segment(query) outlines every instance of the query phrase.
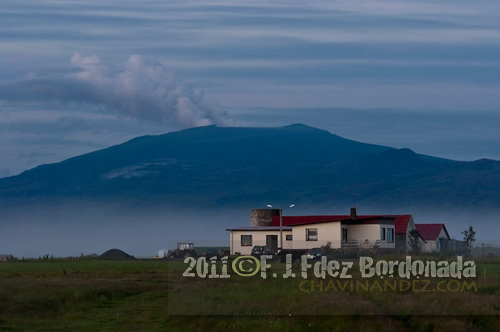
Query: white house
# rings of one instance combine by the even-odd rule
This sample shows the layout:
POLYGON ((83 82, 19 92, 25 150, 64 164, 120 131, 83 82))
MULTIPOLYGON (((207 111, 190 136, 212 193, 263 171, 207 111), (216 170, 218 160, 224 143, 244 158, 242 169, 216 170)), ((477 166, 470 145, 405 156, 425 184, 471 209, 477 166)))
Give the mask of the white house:
MULTIPOLYGON (((250 255, 253 246, 265 246, 276 251, 278 247, 278 240, 280 237, 280 227, 266 226, 253 226, 249 227, 244 227, 229 229, 230 233, 230 254, 240 253, 243 255, 250 255)), ((292 240, 292 227, 282 227, 283 241, 283 249, 293 249, 292 240)))
MULTIPOLYGON (((275 250, 279 248, 288 249, 308 249, 323 246, 329 244, 332 248, 351 247, 360 248, 395 249, 395 232, 394 217, 388 216, 357 216, 354 208, 349 216, 281 216, 281 212, 273 214, 267 213, 265 218, 256 223, 260 226, 242 227, 229 229, 231 254, 239 253, 245 255, 249 255, 253 246, 266 246, 275 250), (283 237, 283 243, 280 242, 283 237)), ((255 215, 252 210, 252 218, 255 215)))

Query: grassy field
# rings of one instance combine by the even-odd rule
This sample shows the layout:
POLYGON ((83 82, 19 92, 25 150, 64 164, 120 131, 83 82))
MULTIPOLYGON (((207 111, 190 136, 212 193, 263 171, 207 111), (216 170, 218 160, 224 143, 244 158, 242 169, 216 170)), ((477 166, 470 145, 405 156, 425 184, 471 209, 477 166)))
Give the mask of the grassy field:
MULTIPOLYGON (((366 285, 358 273, 353 273, 352 287, 340 279, 293 278, 283 279, 284 263, 273 262, 267 280, 259 276, 243 277, 236 275, 228 263, 229 278, 203 278, 182 276, 188 266, 182 262, 168 262, 161 260, 114 261, 94 259, 55 260, 0 262, 0 330, 72 330, 213 331, 348 331, 352 330, 377 331, 500 331, 500 262, 477 262, 478 277, 473 280, 476 288, 456 290, 463 280, 452 281, 450 291, 444 283, 444 291, 431 291, 437 287, 437 280, 430 280, 426 288, 392 289, 384 290, 383 279, 378 279, 380 289, 371 278, 366 285), (272 278, 272 273, 277 273, 278 278, 272 278), (359 280, 361 287, 356 287, 359 280)), ((222 268, 220 262, 216 267, 219 274, 222 268)), ((389 281, 398 283, 399 279, 389 281)))

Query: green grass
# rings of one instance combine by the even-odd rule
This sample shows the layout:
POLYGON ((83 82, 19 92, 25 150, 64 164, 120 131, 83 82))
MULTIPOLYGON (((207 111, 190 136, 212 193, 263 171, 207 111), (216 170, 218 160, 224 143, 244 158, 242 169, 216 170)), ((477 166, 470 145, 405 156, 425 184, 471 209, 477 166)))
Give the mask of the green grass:
POLYGON ((106 261, 102 260, 72 261, 56 261, 47 261, 19 262, 0 264, 0 326, 4 329, 15 328, 30 329, 48 329, 59 328, 70 329, 93 328, 113 328, 127 327, 131 320, 148 321, 139 315, 131 315, 132 301, 136 303, 137 312, 158 313, 166 316, 167 280, 167 263, 163 261, 106 261))
MULTIPOLYGON (((0 330, 85 330, 114 331, 121 330, 166 331, 347 331, 352 330, 375 331, 499 331, 500 297, 500 262, 478 262, 477 291, 437 292, 347 290, 343 291, 330 289, 305 292, 299 289, 302 279, 281 279, 285 265, 275 262, 266 280, 257 276, 245 278, 235 275, 230 269, 231 279, 188 278, 181 276, 188 266, 182 262, 169 262, 162 260, 113 261, 93 259, 55 260, 0 263, 0 330), (278 273, 278 278, 272 278, 272 272, 278 273)), ((354 273, 354 281, 361 279, 354 273)))

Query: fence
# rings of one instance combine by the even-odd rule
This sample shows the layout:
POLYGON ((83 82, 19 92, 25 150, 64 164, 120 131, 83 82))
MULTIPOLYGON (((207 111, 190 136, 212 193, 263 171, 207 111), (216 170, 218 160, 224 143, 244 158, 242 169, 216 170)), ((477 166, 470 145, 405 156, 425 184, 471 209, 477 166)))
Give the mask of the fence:
POLYGON ((463 255, 467 254, 469 250, 468 243, 465 241, 456 240, 452 239, 450 240, 441 238, 439 239, 440 245, 440 253, 443 254, 463 255))

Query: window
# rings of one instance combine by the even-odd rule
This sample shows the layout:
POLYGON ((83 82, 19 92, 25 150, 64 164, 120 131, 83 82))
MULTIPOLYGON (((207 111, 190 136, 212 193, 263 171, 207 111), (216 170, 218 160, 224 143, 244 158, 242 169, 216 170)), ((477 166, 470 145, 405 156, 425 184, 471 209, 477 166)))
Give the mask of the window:
POLYGON ((292 241, 292 235, 286 235, 286 241, 292 241))
POLYGON ((241 246, 252 246, 252 235, 241 235, 241 246))
POLYGON ((347 238, 348 240, 347 233, 348 232, 347 228, 342 228, 342 235, 341 240, 342 242, 346 242, 348 241, 347 238))
POLYGON ((381 236, 380 234, 381 240, 386 240, 386 228, 382 227, 381 230, 381 236))
POLYGON ((394 243, 394 229, 392 228, 387 228, 387 242, 390 243, 394 243))
POLYGON ((306 241, 317 241, 318 239, 318 235, 317 228, 308 228, 310 229, 306 229, 306 241))

